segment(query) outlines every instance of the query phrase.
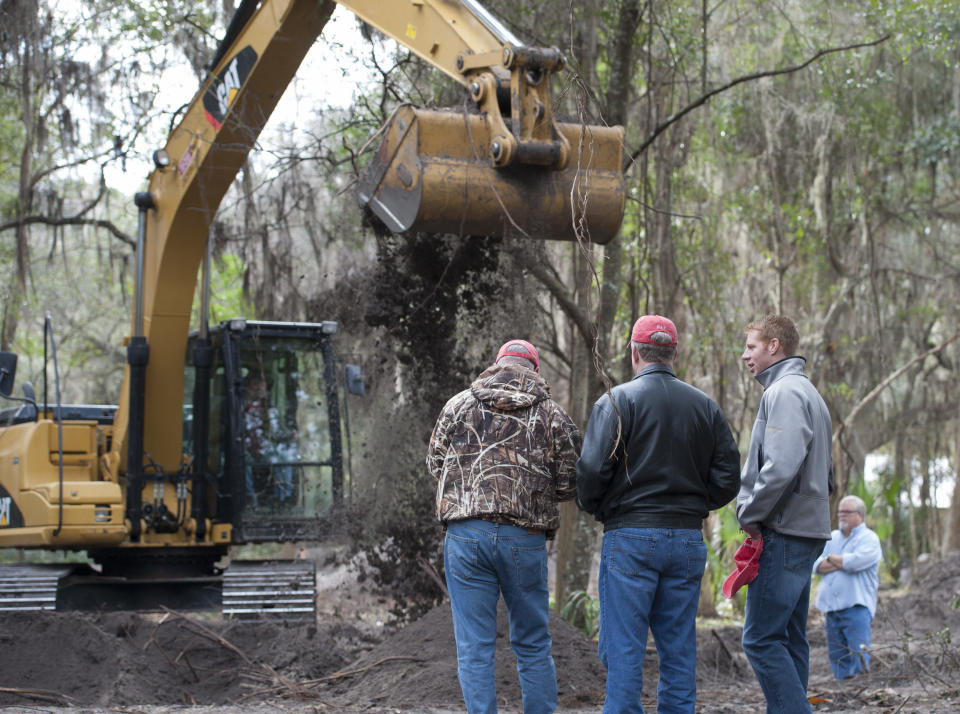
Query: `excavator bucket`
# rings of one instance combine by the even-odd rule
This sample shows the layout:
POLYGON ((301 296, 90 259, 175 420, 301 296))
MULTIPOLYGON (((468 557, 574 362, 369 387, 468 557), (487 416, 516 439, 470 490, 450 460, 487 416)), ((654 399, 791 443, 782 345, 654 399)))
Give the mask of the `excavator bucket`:
POLYGON ((398 110, 385 128, 383 141, 358 185, 360 205, 368 207, 393 232, 415 231, 469 235, 505 235, 558 240, 585 240, 604 245, 615 237, 624 213, 625 190, 621 165, 624 135, 622 127, 585 126, 561 123, 557 125, 570 146, 567 166, 557 171, 541 166, 515 164, 501 169, 490 165, 488 131, 481 115, 450 111, 425 110, 406 105, 398 110))

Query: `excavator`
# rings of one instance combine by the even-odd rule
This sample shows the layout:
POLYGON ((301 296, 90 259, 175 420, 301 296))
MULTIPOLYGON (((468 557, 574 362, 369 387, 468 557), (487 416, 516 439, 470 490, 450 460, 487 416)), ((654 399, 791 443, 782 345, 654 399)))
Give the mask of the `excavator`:
POLYGON ((526 46, 475 0, 243 0, 235 12, 205 80, 162 149, 155 151, 148 189, 135 195, 138 223, 133 310, 118 405, 62 405, 51 319, 44 326, 43 394, 24 382, 23 397, 14 397, 17 354, 0 352, 0 395, 17 403, 0 411, 0 548, 85 552, 84 563, 0 566, 0 609, 218 607, 232 615, 313 613, 315 600, 313 567, 304 561, 228 562, 231 546, 321 539, 335 529, 346 499, 341 414, 350 394, 363 394, 363 373, 336 356, 336 322, 290 323, 234 319, 209 326, 209 232, 215 213, 281 95, 338 4, 464 86, 469 99, 455 111, 401 105, 378 134, 382 140, 356 184, 358 203, 390 230, 606 243, 617 234, 624 209, 623 128, 558 121, 553 112, 550 81, 565 63, 559 50, 526 46), (190 322, 199 274, 202 281, 199 325, 192 332, 190 322), (48 382, 48 346, 53 358, 53 390, 48 382))

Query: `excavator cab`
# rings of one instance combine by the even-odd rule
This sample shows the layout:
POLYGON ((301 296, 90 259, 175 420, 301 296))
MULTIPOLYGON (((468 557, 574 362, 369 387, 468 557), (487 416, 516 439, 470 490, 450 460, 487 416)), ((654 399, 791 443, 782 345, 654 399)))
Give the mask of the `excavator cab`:
POLYGON ((184 400, 184 455, 194 462, 194 474, 203 473, 208 492, 203 500, 212 507, 215 521, 232 523, 234 543, 274 542, 318 538, 331 532, 333 512, 344 503, 344 470, 338 378, 340 373, 331 342, 337 323, 285 323, 233 320, 212 328, 209 335, 213 358, 210 366, 208 427, 200 434, 194 419, 198 384, 192 362, 194 335, 188 347, 184 400), (205 470, 195 460, 199 454, 206 464, 205 470), (204 440, 204 449, 197 449, 198 439, 204 440))

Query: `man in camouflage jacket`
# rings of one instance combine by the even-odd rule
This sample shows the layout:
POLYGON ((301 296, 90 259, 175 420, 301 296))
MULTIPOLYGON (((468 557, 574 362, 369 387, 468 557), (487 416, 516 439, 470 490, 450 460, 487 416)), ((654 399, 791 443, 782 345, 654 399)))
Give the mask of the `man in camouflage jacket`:
POLYGON ((445 524, 444 563, 453 616, 458 656, 458 675, 469 714, 496 712, 494 658, 496 639, 497 603, 502 592, 509 615, 511 644, 517 657, 525 714, 554 711, 557 699, 556 673, 550 649, 546 538, 552 537, 559 525, 558 502, 574 498, 576 490, 575 468, 580 446, 580 432, 564 410, 550 398, 550 388, 540 375, 537 348, 524 340, 512 340, 500 347, 495 364, 479 375, 470 388, 448 400, 433 431, 427 455, 427 467, 438 482, 436 502, 438 519, 445 524))

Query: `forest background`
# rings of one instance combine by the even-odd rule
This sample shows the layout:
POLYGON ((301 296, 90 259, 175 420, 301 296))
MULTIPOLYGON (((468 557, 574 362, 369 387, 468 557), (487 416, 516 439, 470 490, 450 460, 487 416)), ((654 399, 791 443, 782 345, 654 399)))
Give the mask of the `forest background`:
MULTIPOLYGON (((436 107, 464 104, 461 88, 338 8, 333 18, 344 31, 317 42, 324 59, 306 63, 290 90, 295 99, 270 122, 211 224, 214 292, 211 319, 337 320, 339 351, 365 368, 369 395, 351 405, 351 507, 359 518, 346 518, 377 582, 391 593, 404 617, 422 612, 440 598, 441 538, 433 516, 433 484, 422 466, 427 438, 444 401, 469 383, 509 336, 537 343, 553 393, 581 426, 606 386, 629 379, 628 334, 635 317, 652 311, 672 317, 681 331, 677 374, 717 400, 745 449, 761 389, 739 362, 745 323, 768 312, 790 314, 799 325, 808 373, 828 403, 834 424, 835 495, 859 493, 885 546, 884 577, 895 583, 923 556, 936 558, 960 547, 958 334, 960 240, 960 4, 935 0, 572 0, 567 3, 489 0, 485 5, 528 44, 560 47, 568 62, 554 84, 555 111, 574 120, 625 126, 626 213, 618 237, 606 247, 447 235, 381 236, 364 224, 351 191, 367 141, 400 102, 436 107), (864 473, 868 454, 882 466, 864 473)), ((65 402, 110 403, 118 399, 130 318, 136 222, 132 193, 145 187, 146 167, 198 87, 234 9, 234 0, 0 0, 0 348, 20 354, 19 381, 43 379, 43 317, 52 317, 65 402)), ((598 526, 566 503, 557 542, 556 602, 584 605, 598 526)), ((713 614, 739 537, 733 510, 726 506, 704 524, 712 551, 700 613, 713 614)))

